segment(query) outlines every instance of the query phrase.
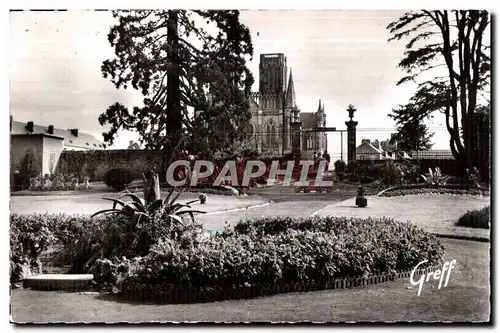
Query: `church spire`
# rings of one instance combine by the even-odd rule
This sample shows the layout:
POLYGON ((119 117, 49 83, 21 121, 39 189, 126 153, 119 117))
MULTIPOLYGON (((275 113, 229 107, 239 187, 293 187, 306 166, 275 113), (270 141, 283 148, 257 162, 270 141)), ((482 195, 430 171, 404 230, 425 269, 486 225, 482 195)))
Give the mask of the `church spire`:
POLYGON ((321 99, 319 99, 319 103, 317 112, 319 113, 324 111, 324 105, 322 105, 322 103, 321 99))
POLYGON ((285 100, 285 107, 288 108, 292 108, 296 107, 295 91, 294 86, 292 72, 291 68, 288 82, 286 95, 285 100))

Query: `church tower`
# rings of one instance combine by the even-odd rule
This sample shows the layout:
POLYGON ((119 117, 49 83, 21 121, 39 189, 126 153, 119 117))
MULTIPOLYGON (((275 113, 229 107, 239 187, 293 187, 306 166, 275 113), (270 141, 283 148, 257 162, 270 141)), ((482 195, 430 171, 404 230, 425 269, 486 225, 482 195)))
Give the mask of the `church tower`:
POLYGON ((260 104, 262 111, 282 109, 283 103, 282 97, 285 92, 286 84, 287 65, 286 58, 281 52, 276 54, 261 54, 259 68, 259 82, 260 104))

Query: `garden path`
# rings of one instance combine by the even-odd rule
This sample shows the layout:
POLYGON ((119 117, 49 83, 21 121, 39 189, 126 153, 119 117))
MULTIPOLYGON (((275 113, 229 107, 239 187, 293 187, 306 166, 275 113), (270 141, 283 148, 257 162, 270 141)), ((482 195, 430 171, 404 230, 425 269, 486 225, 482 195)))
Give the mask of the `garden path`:
MULTIPOLYGON (((104 197, 113 198, 118 198, 118 193, 83 193, 85 194, 61 195, 63 194, 35 196, 11 196, 10 209, 11 213, 23 214, 42 213, 92 214, 100 210, 105 209, 112 208, 112 203, 101 199, 104 197)), ((232 196, 207 194, 207 203, 202 205, 198 203, 192 205, 192 209, 202 210, 208 212, 212 212, 230 210, 265 204, 268 200, 260 196, 232 196)), ((180 196, 179 202, 183 203, 198 198, 198 194, 192 193, 185 193, 180 196)), ((162 192, 161 197, 166 198, 168 192, 162 192)), ((130 201, 130 198, 124 198, 125 201, 130 201)))
POLYGON ((332 215, 335 216, 344 216, 364 218, 372 217, 388 217, 403 221, 410 221, 427 231, 437 234, 463 237, 482 238, 489 239, 490 230, 484 229, 455 226, 455 224, 459 217, 470 210, 480 209, 486 206, 490 205, 490 196, 431 195, 407 195, 409 196, 391 197, 367 197, 368 201, 368 207, 362 208, 355 207, 355 199, 344 200, 327 206, 316 212, 315 215, 324 216, 332 215))

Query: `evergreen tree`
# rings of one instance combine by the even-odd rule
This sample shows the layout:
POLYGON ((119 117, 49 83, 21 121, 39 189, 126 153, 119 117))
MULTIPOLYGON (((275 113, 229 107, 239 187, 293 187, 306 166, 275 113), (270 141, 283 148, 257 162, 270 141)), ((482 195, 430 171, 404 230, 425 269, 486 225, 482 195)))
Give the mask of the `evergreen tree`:
POLYGON ((399 81, 397 85, 412 81, 418 83, 417 91, 408 103, 392 111, 392 116, 400 127, 404 129, 405 123, 420 122, 427 117, 432 117, 437 110, 444 115, 447 129, 450 135, 450 147, 454 156, 461 161, 466 168, 481 167, 478 152, 474 149, 475 113, 480 103, 479 96, 488 89, 490 76, 490 61, 488 39, 486 34, 490 21, 490 14, 486 11, 471 10, 433 11, 422 10, 409 12, 387 26, 391 35, 390 40, 399 40, 403 38, 410 38, 404 56, 398 65, 408 74, 399 81), (421 74, 428 74, 440 68, 444 70, 445 75, 437 74, 431 79, 423 79, 421 74))
POLYGON ((397 143, 397 150, 409 153, 423 151, 430 149, 432 146, 431 139, 435 133, 429 133, 429 129, 427 125, 415 120, 413 120, 398 127, 398 132, 391 138, 390 143, 392 144, 397 143))
POLYGON ((118 89, 131 86, 144 95, 143 106, 136 106, 131 110, 119 103, 112 104, 99 118, 100 125, 111 125, 111 129, 103 135, 105 141, 112 144, 118 130, 132 130, 139 133, 141 142, 146 148, 164 151, 166 161, 175 157, 174 153, 189 148, 194 149, 197 143, 204 142, 203 149, 219 149, 229 146, 239 135, 250 119, 249 101, 253 77, 245 62, 254 54, 249 29, 239 22, 239 11, 193 10, 142 10, 138 11, 116 11, 112 14, 119 22, 111 28, 108 39, 114 49, 115 57, 102 63, 103 76, 110 79, 118 89))

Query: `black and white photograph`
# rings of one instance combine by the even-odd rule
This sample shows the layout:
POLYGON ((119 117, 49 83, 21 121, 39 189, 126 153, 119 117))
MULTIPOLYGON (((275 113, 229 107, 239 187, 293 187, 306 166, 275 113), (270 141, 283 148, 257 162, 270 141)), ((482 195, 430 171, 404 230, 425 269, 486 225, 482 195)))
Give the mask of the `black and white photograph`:
POLYGON ((9 270, 10 324, 95 323, 121 324, 134 323, 359 323, 378 324, 460 323, 492 325, 492 227, 490 190, 492 182, 492 11, 484 9, 285 9, 224 9, 140 8, 132 9, 10 9, 8 14, 9 140, 9 270))

